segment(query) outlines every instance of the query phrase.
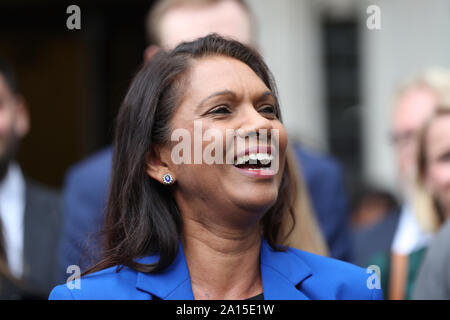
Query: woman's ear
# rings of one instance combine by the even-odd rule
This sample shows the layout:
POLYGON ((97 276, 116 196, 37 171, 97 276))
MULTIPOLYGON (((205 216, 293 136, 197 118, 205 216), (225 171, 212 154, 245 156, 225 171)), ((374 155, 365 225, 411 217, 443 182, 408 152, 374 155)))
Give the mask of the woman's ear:
POLYGON ((152 149, 151 151, 147 152, 146 157, 146 171, 149 176, 159 182, 163 183, 164 176, 169 173, 170 173, 173 178, 174 176, 173 172, 172 171, 171 173, 166 162, 162 160, 161 156, 159 151, 155 150, 152 149))

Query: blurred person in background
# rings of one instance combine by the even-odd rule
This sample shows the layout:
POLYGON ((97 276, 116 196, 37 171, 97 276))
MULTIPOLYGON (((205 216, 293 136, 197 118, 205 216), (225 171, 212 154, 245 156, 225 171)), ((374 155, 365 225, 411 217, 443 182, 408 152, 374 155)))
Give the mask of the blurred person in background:
MULTIPOLYGON (((97 234, 103 223, 111 167, 112 151, 110 146, 77 164, 69 170, 66 176, 64 190, 64 224, 60 252, 60 265, 63 279, 67 278, 66 269, 68 265, 77 264, 83 269, 98 261, 100 249, 97 234)), ((254 25, 248 8, 243 1, 233 0, 167 0, 156 2, 149 12, 147 22, 147 32, 150 44, 144 52, 144 61, 148 62, 160 48, 171 49, 182 40, 191 40, 213 32, 230 37, 251 46, 255 46, 253 42, 254 25)), ((308 195, 301 186, 300 191, 306 194, 300 197, 305 200, 310 195, 312 201, 300 201, 305 210, 309 207, 315 208, 315 214, 306 214, 298 219, 306 221, 302 224, 296 223, 296 228, 308 229, 308 224, 315 224, 314 218, 317 217, 320 229, 325 237, 326 243, 312 246, 323 248, 314 252, 321 253, 328 252, 327 246, 332 257, 345 260, 350 258, 350 242, 347 228, 348 220, 348 202, 342 177, 342 172, 336 161, 313 152, 308 151, 295 144, 295 154, 300 160, 298 165, 301 169, 300 178, 304 177, 306 183, 308 195)), ((301 237, 307 233, 302 231, 301 237)), ((314 234, 311 227, 310 235, 314 234)), ((322 243, 319 238, 316 243, 322 243)), ((289 157, 290 161, 296 158, 289 157)))
POLYGON ((8 265, 7 260, 5 245, 5 240, 3 236, 2 224, 0 219, 0 300, 38 300, 44 298, 32 289, 23 281, 14 277, 11 273, 8 265))
POLYGON ((298 160, 298 164, 303 175, 308 193, 321 230, 327 243, 331 257, 346 261, 351 261, 353 249, 351 244, 350 231, 348 226, 350 217, 350 212, 349 201, 345 182, 343 169, 336 159, 331 156, 320 153, 305 147, 297 141, 293 141, 292 145, 298 160))
POLYGON ((398 172, 403 199, 399 222, 393 240, 390 257, 383 262, 383 258, 373 263, 384 265, 382 269, 382 283, 388 283, 385 291, 390 299, 407 299, 411 297, 412 289, 424 251, 434 233, 418 219, 418 214, 414 207, 415 187, 417 168, 416 157, 418 150, 418 136, 421 129, 437 105, 446 100, 446 97, 450 91, 450 74, 448 70, 437 68, 431 68, 408 80, 399 88, 394 101, 394 108, 392 122, 392 138, 395 148, 398 172))
MULTIPOLYGON (((60 196, 57 192, 36 183, 24 176, 19 165, 15 160, 21 139, 28 133, 30 124, 27 108, 24 98, 19 94, 17 82, 11 65, 5 61, 0 61, 0 214, 3 256, 2 268, 7 277, 12 291, 22 289, 13 286, 19 282, 23 284, 42 298, 46 297, 57 280, 57 255, 61 210, 60 196)), ((5 293, 6 297, 10 297, 10 293, 5 293)), ((20 299, 20 294, 14 296, 20 299)))
POLYGON ((431 118, 426 124, 420 136, 418 159, 418 171, 416 187, 415 206, 419 223, 431 232, 438 232, 428 247, 413 290, 413 299, 450 299, 450 224, 449 220, 450 214, 450 100, 445 104, 439 105, 431 118))
POLYGON ((381 190, 370 188, 363 188, 362 192, 356 195, 352 208, 350 225, 353 249, 351 262, 362 267, 368 267, 372 258, 379 254, 384 254, 390 250, 395 230, 398 224, 399 212, 399 205, 396 198, 388 192, 381 190))

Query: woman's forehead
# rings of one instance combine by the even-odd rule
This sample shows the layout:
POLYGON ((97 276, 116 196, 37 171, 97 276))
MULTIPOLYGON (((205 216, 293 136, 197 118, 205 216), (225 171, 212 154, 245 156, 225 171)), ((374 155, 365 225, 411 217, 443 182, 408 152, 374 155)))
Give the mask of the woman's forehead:
POLYGON ((210 94, 214 92, 225 90, 229 90, 234 92, 238 95, 245 94, 260 94, 266 91, 270 91, 263 81, 250 67, 241 61, 227 56, 209 56, 194 61, 191 68, 188 76, 188 80, 190 89, 188 93, 196 94, 201 96, 210 94))

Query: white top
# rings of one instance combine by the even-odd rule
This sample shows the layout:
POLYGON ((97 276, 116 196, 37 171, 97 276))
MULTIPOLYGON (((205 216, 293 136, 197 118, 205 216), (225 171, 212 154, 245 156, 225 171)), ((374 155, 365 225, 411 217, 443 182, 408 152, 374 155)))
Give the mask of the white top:
POLYGON ((391 250, 393 252, 400 255, 408 255, 412 252, 427 245, 432 238, 432 234, 424 232, 421 228, 415 216, 409 206, 405 204, 402 208, 400 215, 399 222, 395 233, 391 250))
POLYGON ((15 163, 11 163, 6 174, 4 179, 0 183, 0 217, 2 222, 3 228, 2 232, 5 243, 5 249, 9 267, 12 274, 18 278, 22 278, 23 268, 23 256, 24 234, 24 222, 25 200, 25 181, 19 165, 15 163))

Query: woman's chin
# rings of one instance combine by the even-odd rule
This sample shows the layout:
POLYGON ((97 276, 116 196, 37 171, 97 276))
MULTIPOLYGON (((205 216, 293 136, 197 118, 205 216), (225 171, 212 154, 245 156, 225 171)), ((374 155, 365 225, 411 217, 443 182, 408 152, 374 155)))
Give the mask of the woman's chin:
POLYGON ((266 190, 263 192, 257 192, 241 193, 235 197, 235 203, 238 207, 247 211, 251 211, 264 213, 272 207, 275 203, 277 199, 278 194, 277 190, 266 190))

